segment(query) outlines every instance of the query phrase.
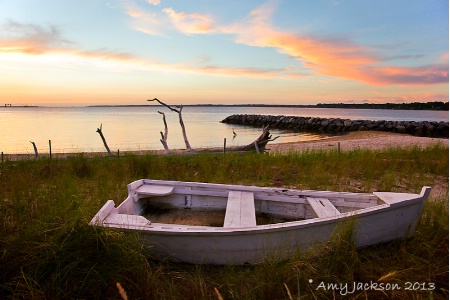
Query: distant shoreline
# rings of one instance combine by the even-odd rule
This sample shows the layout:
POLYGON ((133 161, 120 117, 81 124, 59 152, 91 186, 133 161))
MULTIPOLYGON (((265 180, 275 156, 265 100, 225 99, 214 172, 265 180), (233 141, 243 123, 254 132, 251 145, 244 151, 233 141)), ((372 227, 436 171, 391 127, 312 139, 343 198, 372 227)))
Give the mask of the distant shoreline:
MULTIPOLYGON (((413 103, 386 103, 382 104, 370 103, 357 104, 335 103, 320 103, 313 105, 279 104, 185 104, 184 107, 256 107, 270 107, 293 108, 329 108, 352 109, 375 109, 398 110, 418 110, 441 111, 449 111, 449 102, 415 102, 413 103)), ((81 107, 101 108, 110 107, 155 107, 161 105, 155 104, 119 104, 117 105, 98 105, 78 106, 81 107)), ((0 108, 32 108, 49 107, 51 106, 22 105, 5 105, 0 106, 0 108)), ((67 106, 70 107, 79 107, 77 106, 67 106)), ((180 106, 176 104, 172 106, 180 106)))
MULTIPOLYGON (((342 103, 326 104, 321 103, 314 105, 301 105, 279 104, 188 104, 182 106, 186 107, 275 107, 298 108, 331 108, 354 109, 381 109, 404 110, 422 110, 445 111, 449 111, 449 102, 415 102, 413 103, 405 103, 397 104, 393 103, 379 104, 346 104, 342 103)), ((86 107, 138 107, 161 106, 152 104, 153 105, 91 105, 86 107)))
POLYGON ((5 108, 36 108, 40 106, 32 105, 3 105, 5 106, 0 106, 0 108, 4 107, 5 108))

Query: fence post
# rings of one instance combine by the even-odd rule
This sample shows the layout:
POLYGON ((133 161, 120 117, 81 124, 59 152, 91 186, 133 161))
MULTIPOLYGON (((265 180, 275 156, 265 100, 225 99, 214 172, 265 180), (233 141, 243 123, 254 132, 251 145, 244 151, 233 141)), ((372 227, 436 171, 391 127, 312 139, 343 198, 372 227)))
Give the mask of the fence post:
POLYGON ((224 138, 223 150, 223 154, 225 154, 226 150, 226 138, 224 138))

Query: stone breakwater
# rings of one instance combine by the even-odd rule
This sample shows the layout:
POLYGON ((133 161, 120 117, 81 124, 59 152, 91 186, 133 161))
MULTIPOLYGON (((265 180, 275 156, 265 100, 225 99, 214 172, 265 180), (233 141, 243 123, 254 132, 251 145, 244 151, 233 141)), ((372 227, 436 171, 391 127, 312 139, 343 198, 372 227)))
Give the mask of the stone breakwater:
POLYGON ((449 138, 449 122, 417 121, 387 121, 355 120, 335 118, 318 118, 312 117, 260 115, 237 114, 229 116, 220 122, 222 123, 243 125, 257 127, 268 125, 272 128, 283 129, 289 129, 295 131, 305 131, 327 133, 341 133, 353 131, 383 131, 409 134, 418 136, 439 137, 449 138))

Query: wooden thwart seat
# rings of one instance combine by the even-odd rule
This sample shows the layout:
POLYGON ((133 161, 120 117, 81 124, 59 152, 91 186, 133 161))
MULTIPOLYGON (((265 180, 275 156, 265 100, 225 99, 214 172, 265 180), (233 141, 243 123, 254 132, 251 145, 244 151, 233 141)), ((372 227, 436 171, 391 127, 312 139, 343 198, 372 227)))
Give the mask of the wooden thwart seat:
POLYGON ((144 184, 136 189, 136 197, 134 197, 134 201, 137 202, 140 198, 145 197, 159 196, 163 196, 168 195, 173 193, 174 188, 173 186, 157 185, 146 185, 144 184))
POLYGON ((224 222, 224 227, 232 228, 241 227, 252 227, 256 226, 256 219, 254 199, 254 195, 252 192, 234 191, 230 191, 228 197, 227 205, 226 210, 224 222))
POLYGON ((104 223, 107 224, 113 224, 127 226, 135 226, 139 227, 151 225, 151 221, 142 216, 123 214, 111 214, 105 219, 104 223))
POLYGON ((328 199, 324 198, 320 198, 306 197, 307 200, 310 205, 319 218, 326 217, 333 217, 339 215, 340 215, 340 213, 337 209, 328 199))

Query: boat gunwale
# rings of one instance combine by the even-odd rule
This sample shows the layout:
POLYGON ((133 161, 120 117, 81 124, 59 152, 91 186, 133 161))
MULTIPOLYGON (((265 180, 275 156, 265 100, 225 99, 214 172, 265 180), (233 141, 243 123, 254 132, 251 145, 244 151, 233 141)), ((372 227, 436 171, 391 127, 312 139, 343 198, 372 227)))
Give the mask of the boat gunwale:
POLYGON ((199 182, 179 181, 159 180, 149 179, 140 179, 133 182, 128 185, 128 191, 130 192, 134 191, 142 185, 146 184, 169 185, 173 185, 178 187, 182 186, 186 186, 202 188, 227 189, 237 191, 247 191, 256 192, 254 191, 269 193, 267 192, 293 193, 291 196, 302 196, 340 198, 353 199, 367 198, 370 200, 375 200, 379 198, 372 193, 364 193, 344 192, 309 190, 292 189, 288 188, 267 187, 244 185, 236 185, 217 183, 207 183, 199 182))

